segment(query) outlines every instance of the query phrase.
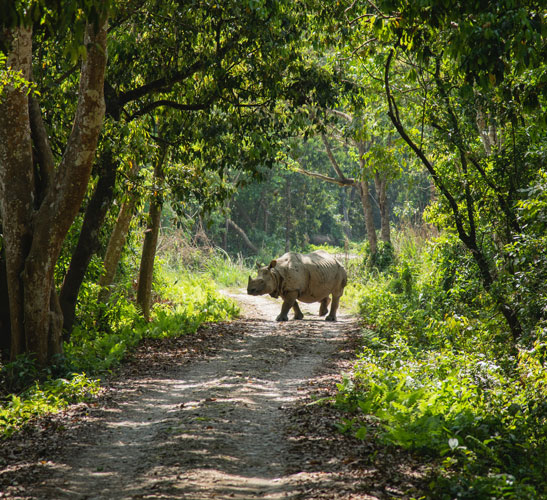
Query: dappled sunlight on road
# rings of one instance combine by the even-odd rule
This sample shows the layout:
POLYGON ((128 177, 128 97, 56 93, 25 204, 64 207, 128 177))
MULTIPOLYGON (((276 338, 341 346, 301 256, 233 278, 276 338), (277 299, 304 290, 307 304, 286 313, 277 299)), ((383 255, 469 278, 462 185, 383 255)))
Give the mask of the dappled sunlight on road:
POLYGON ((58 471, 43 488, 47 498, 84 498, 107 499, 136 498, 291 498, 292 478, 285 470, 287 447, 283 409, 297 400, 308 380, 344 339, 344 329, 354 326, 350 317, 342 314, 338 323, 330 323, 317 316, 318 304, 304 306, 305 320, 279 323, 275 321, 281 302, 259 297, 249 297, 241 319, 223 327, 236 329, 237 334, 208 356, 193 363, 170 367, 163 377, 153 376, 119 383, 118 395, 104 414, 104 423, 90 442, 75 444, 66 463, 51 464, 51 473, 58 471))

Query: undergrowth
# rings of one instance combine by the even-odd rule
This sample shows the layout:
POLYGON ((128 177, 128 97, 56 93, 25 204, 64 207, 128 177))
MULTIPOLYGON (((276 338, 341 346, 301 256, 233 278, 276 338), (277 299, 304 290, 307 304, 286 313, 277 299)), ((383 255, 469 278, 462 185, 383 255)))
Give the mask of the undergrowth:
POLYGON ((110 296, 106 304, 97 301, 99 290, 97 285, 85 283, 79 296, 78 321, 74 328, 69 341, 64 343, 64 353, 55 364, 44 370, 39 370, 31 358, 24 356, 4 365, 0 372, 1 399, 0 412, 0 437, 8 437, 21 428, 29 421, 45 414, 59 411, 71 404, 93 399, 100 392, 100 377, 116 368, 124 359, 129 351, 135 348, 143 338, 161 338, 192 334, 204 323, 230 319, 239 313, 237 305, 217 291, 216 279, 225 287, 243 283, 244 272, 240 264, 232 262, 226 255, 208 252, 195 260, 195 265, 183 267, 184 262, 159 258, 156 265, 154 280, 154 303, 150 322, 145 322, 137 309, 131 280, 121 281, 110 296))
POLYGON ((460 498, 477 500, 502 498, 529 499, 547 498, 547 374, 545 370, 547 355, 547 326, 540 323, 515 354, 509 335, 490 298, 480 289, 474 265, 454 238, 443 236, 425 245, 410 238, 397 247, 393 261, 386 269, 362 265, 353 270, 355 296, 362 319, 367 326, 363 331, 363 346, 353 370, 339 386, 336 404, 349 412, 340 429, 365 439, 372 432, 378 439, 422 455, 424 460, 436 464, 423 498, 446 499, 460 498))

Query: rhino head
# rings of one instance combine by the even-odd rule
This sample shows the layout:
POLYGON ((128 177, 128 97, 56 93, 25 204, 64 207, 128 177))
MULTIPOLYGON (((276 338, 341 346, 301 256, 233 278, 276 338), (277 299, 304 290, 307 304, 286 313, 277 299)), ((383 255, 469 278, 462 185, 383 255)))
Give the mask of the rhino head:
POLYGON ((271 294, 276 290, 277 282, 272 271, 276 264, 276 260, 272 260, 268 266, 263 267, 259 267, 257 276, 254 280, 249 275, 247 290, 248 295, 258 295, 271 294))

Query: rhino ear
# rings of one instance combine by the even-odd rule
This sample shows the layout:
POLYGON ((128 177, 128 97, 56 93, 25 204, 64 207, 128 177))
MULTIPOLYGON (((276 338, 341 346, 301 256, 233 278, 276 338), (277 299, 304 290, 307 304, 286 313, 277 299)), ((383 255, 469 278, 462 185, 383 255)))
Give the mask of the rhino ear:
POLYGON ((257 261, 256 264, 257 269, 260 269, 262 267, 260 263, 260 262, 257 261))
POLYGON ((270 269, 274 268, 276 266, 277 262, 275 259, 271 261, 268 267, 270 269))

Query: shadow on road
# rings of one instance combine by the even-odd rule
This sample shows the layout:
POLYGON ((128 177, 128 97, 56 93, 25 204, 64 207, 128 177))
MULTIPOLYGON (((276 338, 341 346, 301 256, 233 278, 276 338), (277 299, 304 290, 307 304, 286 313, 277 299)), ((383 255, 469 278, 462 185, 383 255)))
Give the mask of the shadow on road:
POLYGON ((48 474, 36 490, 36 498, 107 499, 152 498, 228 499, 293 498, 297 491, 291 489, 298 474, 286 475, 287 450, 285 414, 283 408, 296 402, 307 382, 344 340, 344 331, 355 326, 351 317, 342 315, 336 324, 308 314, 305 320, 280 323, 265 318, 276 318, 280 303, 255 296, 244 318, 232 323, 210 326, 218 329, 220 347, 213 354, 186 365, 169 364, 160 374, 156 370, 135 380, 120 381, 116 396, 104 413, 93 435, 72 444, 61 457, 44 465, 48 474))

